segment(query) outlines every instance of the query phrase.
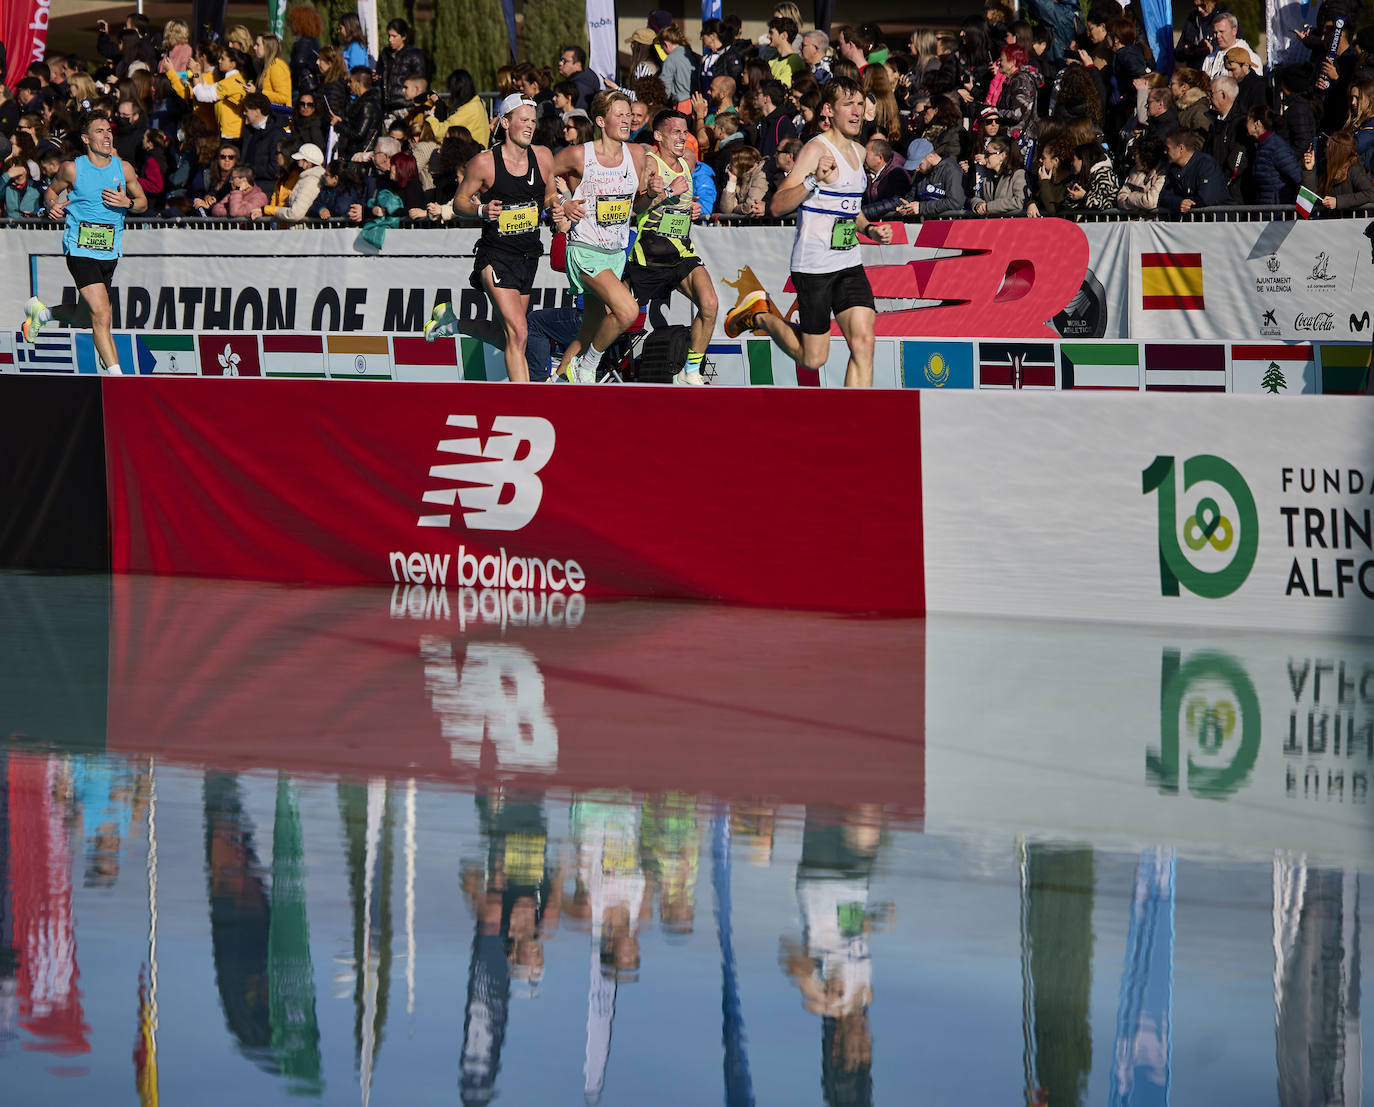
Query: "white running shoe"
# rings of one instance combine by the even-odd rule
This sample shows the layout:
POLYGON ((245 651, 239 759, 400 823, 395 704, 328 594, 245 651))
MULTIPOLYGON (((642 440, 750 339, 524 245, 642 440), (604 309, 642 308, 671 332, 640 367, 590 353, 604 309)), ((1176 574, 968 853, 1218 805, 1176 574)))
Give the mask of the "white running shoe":
POLYGON ((31 343, 35 341, 43 325, 41 314, 47 307, 35 296, 29 299, 24 305, 25 319, 21 327, 22 335, 25 342, 31 343))
POLYGON ((423 334, 426 341, 431 343, 437 337, 453 335, 457 319, 450 302, 443 302, 435 306, 431 318, 425 325, 423 329, 423 334))
POLYGON ((672 379, 672 383, 677 385, 704 386, 706 382, 699 371, 689 371, 685 368, 677 373, 672 379))
POLYGON ((593 366, 585 366, 579 358, 574 367, 574 382, 582 384, 595 384, 597 379, 597 367, 593 366))

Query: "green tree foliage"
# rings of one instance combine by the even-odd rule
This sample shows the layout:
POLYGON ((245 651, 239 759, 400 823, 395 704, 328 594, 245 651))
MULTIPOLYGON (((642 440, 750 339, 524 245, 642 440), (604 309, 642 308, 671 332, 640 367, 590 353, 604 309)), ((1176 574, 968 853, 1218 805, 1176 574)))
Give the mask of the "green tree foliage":
POLYGON ((510 63, 509 44, 500 0, 439 0, 435 7, 431 56, 434 63, 434 84, 442 92, 449 72, 456 68, 465 68, 471 73, 478 89, 495 89, 495 74, 498 67, 510 63))
POLYGON ((588 45, 585 4, 571 0, 525 0, 522 9, 524 17, 523 38, 525 55, 535 66, 551 68, 556 82, 559 78, 556 65, 560 50, 565 45, 579 45, 585 49, 588 45))

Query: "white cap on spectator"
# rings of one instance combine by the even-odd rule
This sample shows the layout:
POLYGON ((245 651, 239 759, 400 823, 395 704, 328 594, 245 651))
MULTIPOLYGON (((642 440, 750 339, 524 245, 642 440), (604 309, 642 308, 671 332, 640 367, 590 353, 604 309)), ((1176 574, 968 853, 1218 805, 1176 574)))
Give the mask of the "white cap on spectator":
POLYGON ((324 155, 319 146, 313 143, 305 143, 294 156, 294 160, 318 166, 324 165, 324 155))
POLYGON ((503 118, 516 108, 523 106, 537 107, 536 102, 518 93, 514 93, 502 99, 497 109, 497 118, 503 118))

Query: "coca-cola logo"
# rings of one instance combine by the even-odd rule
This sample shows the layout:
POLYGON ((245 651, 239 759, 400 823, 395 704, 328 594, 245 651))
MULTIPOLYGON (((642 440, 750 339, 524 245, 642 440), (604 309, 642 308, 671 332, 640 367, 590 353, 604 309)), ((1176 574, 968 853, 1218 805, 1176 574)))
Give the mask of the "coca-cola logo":
POLYGON ((1334 312, 1319 312, 1310 314, 1299 313, 1295 317, 1293 326, 1296 331, 1324 332, 1335 331, 1334 312))

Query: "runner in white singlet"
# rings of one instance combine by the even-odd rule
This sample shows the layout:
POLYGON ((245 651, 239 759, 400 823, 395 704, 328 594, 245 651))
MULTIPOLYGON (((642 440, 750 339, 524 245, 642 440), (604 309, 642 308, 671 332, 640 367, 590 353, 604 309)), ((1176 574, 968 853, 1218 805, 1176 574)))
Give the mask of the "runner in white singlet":
POLYGON ((597 129, 595 141, 566 148, 555 156, 547 195, 556 229, 568 231, 566 267, 571 289, 584 297, 583 324, 578 336, 566 351, 558 374, 579 382, 595 382, 596 369, 606 349, 638 318, 639 305, 622 280, 631 219, 646 193, 662 192, 664 185, 651 168, 646 171, 644 147, 629 143, 631 108, 629 97, 617 91, 606 91, 595 96, 590 111, 597 129), (555 182, 558 176, 566 177, 573 189, 572 196, 559 204, 555 182))
POLYGON ((761 287, 746 293, 740 304, 727 315, 725 329, 732 337, 750 329, 768 335, 788 356, 809 369, 819 369, 829 356, 832 313, 850 349, 845 381, 847 387, 872 387, 875 316, 873 295, 862 264, 858 234, 863 234, 882 245, 891 241, 892 227, 868 222, 860 209, 866 179, 862 162, 865 149, 855 140, 863 125, 864 95, 862 87, 848 78, 834 77, 824 85, 822 111, 831 117, 831 130, 809 141, 798 156, 793 169, 772 199, 769 213, 779 217, 799 208, 791 266, 799 307, 799 324, 791 325, 775 310, 761 287))

